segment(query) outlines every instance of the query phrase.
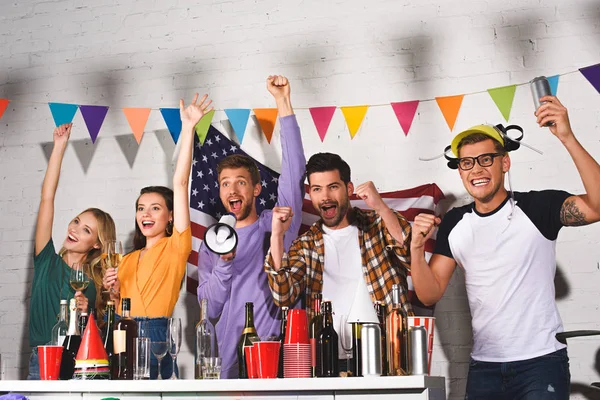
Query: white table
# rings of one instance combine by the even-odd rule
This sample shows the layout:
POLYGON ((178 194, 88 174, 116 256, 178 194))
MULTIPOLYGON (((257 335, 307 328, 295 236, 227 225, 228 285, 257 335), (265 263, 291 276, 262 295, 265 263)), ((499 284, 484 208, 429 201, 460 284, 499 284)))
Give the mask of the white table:
POLYGON ((315 400, 332 400, 340 398, 345 400, 362 399, 390 400, 395 399, 419 399, 442 400, 446 399, 444 377, 414 376, 398 377, 319 378, 305 379, 261 379, 239 380, 174 380, 152 381, 0 381, 0 392, 10 392, 23 394, 32 400, 54 400, 75 399, 98 400, 109 397, 131 400, 153 400, 157 399, 188 400, 196 398, 221 400, 242 398, 255 400, 262 399, 275 400, 292 399, 315 400))

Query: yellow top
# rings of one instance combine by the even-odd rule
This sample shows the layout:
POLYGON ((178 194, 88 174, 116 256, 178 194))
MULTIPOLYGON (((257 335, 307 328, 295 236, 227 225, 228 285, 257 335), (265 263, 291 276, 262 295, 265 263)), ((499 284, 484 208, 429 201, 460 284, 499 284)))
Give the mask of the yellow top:
MULTIPOLYGON (((172 236, 160 239, 154 246, 147 250, 142 259, 140 260, 141 249, 128 254, 123 258, 118 270, 118 278, 120 282, 120 292, 121 298, 131 298, 131 316, 155 318, 160 317, 171 317, 176 303, 178 299, 181 283, 186 270, 187 260, 191 251, 192 243, 191 229, 189 226, 185 231, 180 233, 174 228, 172 236)), ((121 304, 118 311, 123 310, 121 304)))

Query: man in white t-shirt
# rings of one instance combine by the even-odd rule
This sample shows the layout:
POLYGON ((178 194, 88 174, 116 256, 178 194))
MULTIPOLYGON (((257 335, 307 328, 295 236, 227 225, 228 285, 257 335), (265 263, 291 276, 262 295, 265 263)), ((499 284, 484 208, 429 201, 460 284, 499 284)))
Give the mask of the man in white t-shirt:
POLYGON ((411 246, 411 276, 417 296, 425 304, 433 304, 441 298, 457 264, 464 270, 468 298, 471 311, 474 343, 469 370, 466 399, 568 399, 570 376, 566 346, 557 341, 555 335, 564 330, 555 301, 556 238, 562 226, 580 226, 600 221, 600 166, 576 139, 571 129, 566 108, 553 95, 541 98, 545 103, 535 112, 540 128, 550 122, 549 131, 560 140, 574 161, 587 193, 575 196, 563 191, 550 190, 509 193, 504 186, 504 176, 512 165, 507 152, 519 147, 496 127, 481 125, 456 135, 451 145, 453 152, 458 158, 450 161, 458 169, 465 188, 474 199, 473 203, 450 210, 439 227, 434 253, 428 265, 424 255, 424 244, 440 221, 434 216, 422 214, 415 218, 411 246))

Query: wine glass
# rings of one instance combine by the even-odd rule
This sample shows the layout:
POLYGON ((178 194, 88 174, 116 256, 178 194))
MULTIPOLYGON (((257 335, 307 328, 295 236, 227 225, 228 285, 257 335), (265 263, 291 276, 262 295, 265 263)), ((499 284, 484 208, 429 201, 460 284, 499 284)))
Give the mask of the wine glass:
MULTIPOLYGON (((102 255, 105 260, 106 269, 113 268, 117 271, 124 254, 123 249, 122 242, 118 240, 108 241, 106 247, 107 252, 102 255)), ((113 287, 108 290, 104 290, 103 293, 114 293, 115 291, 113 287)))
POLYGON ((341 346, 344 351, 346 360, 346 368, 347 376, 351 376, 349 374, 352 369, 350 367, 350 358, 352 354, 353 347, 352 326, 348 324, 348 315, 343 315, 343 313, 340 317, 340 321, 339 338, 341 346))
POLYGON ((75 291, 79 291, 83 292, 88 286, 90 281, 87 272, 89 269, 89 264, 77 262, 72 265, 70 273, 69 281, 70 285, 75 291))
POLYGON ((161 369, 161 365, 162 359, 166 356, 168 347, 166 341, 151 341, 151 350, 154 355, 157 358, 158 362, 158 380, 162 380, 161 369))
POLYGON ((178 379, 175 372, 176 359, 181 345, 182 337, 182 333, 181 318, 170 318, 168 322, 167 341, 167 345, 168 351, 172 358, 173 362, 173 369, 171 377, 168 379, 178 379))

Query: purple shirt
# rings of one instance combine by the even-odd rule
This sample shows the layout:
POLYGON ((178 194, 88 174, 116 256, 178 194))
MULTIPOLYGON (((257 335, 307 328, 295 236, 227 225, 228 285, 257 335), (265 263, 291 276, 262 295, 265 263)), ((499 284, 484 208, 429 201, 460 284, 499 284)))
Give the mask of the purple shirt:
MULTIPOLYGON (((222 367, 221 378, 238 378, 237 345, 242 332, 245 320, 245 302, 254 302, 254 323, 259 336, 279 335, 280 326, 279 309, 273 301, 266 274, 263 268, 265 256, 268 250, 272 219, 272 210, 264 210, 253 224, 242 228, 236 228, 238 239, 235 259, 230 262, 223 261, 220 256, 209 251, 203 242, 200 246, 198 272, 199 282, 197 299, 208 298, 208 316, 216 325, 219 355, 222 359, 222 367)), ((300 131, 295 115, 280 118, 282 150, 282 168, 278 183, 278 192, 277 205, 292 207, 294 214, 291 225, 284 238, 284 246, 286 251, 297 236, 301 224, 304 189, 305 160, 300 131)))

